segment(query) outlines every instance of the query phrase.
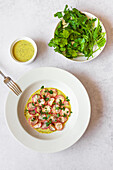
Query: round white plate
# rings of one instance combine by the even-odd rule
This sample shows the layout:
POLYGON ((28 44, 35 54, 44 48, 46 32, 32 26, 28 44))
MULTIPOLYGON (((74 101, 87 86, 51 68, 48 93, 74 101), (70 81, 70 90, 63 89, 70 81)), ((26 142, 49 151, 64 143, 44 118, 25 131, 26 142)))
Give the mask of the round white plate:
POLYGON ((17 138, 16 139, 26 146, 30 148, 39 152, 43 152, 47 153, 56 152, 63 150, 69 147, 79 140, 80 137, 82 136, 86 129, 88 125, 90 118, 91 107, 88 95, 84 87, 78 79, 74 76, 68 72, 61 69, 49 67, 39 67, 41 68, 34 69, 22 76, 17 83, 18 83, 21 88, 23 92, 19 97, 13 94, 13 92, 10 92, 7 99, 6 106, 6 118, 8 126, 13 135, 17 138), (69 97, 73 113, 71 115, 63 130, 58 132, 54 132, 50 134, 42 134, 37 132, 37 131, 30 127, 25 118, 24 113, 24 108, 27 101, 31 94, 40 88, 43 84, 46 87, 52 87, 57 88, 62 91, 69 97))
MULTIPOLYGON (((99 55, 103 50, 106 44, 105 42, 105 44, 102 48, 101 46, 101 49, 97 51, 93 54, 93 58, 92 56, 88 58, 90 59, 87 60, 87 57, 82 57, 84 56, 80 57, 79 57, 71 59, 67 58, 64 56, 66 59, 73 61, 77 63, 81 63, 88 62, 94 59, 98 56, 99 56, 99 55)), ((87 17, 92 19, 93 17, 93 19, 96 18, 97 19, 95 23, 95 28, 97 26, 98 22, 98 18, 94 15, 88 12, 84 12, 82 10, 82 13, 84 13, 87 17)), ((106 32, 105 28, 103 24, 100 20, 99 18, 100 24, 102 27, 102 32, 106 32)), ((94 49, 94 51, 98 49, 97 45, 95 45, 93 49, 94 49)), ((106 33, 104 37, 106 40, 107 42, 107 37, 106 33)))

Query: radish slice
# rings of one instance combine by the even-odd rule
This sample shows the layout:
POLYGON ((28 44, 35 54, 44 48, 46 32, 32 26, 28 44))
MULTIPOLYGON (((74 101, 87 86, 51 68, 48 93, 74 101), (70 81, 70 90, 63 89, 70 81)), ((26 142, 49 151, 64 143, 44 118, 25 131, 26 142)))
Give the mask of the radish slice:
POLYGON ((70 115, 70 111, 69 108, 64 108, 66 109, 61 111, 61 115, 64 115, 65 114, 69 116, 70 115))
POLYGON ((35 109, 35 111, 36 113, 40 113, 41 109, 38 105, 35 109))
POLYGON ((56 89, 51 89, 48 91, 52 92, 50 91, 54 92, 52 93, 53 94, 49 93, 51 97, 56 97, 57 95, 58 94, 56 89))
POLYGON ((50 98, 48 102, 48 105, 51 106, 52 106, 55 100, 54 98, 50 98))
POLYGON ((41 90, 40 93, 42 98, 44 98, 45 95, 45 98, 48 94, 48 90, 45 88, 41 90))
POLYGON ((55 131, 56 130, 54 125, 50 124, 49 127, 49 128, 51 131, 55 131))
POLYGON ((38 123, 37 123, 32 127, 36 129, 41 127, 42 125, 42 123, 40 122, 38 123))
POLYGON ((67 101, 65 101, 63 102, 64 106, 69 106, 69 102, 67 101))
POLYGON ((29 111, 27 112, 31 115, 35 115, 36 113, 34 109, 33 111, 29 111))
POLYGON ((41 106, 45 104, 45 100, 43 99, 39 99, 38 101, 38 105, 41 106))
POLYGON ((46 121, 46 119, 43 119, 48 116, 45 114, 41 114, 43 115, 39 115, 38 119, 39 117, 39 120, 44 121, 46 121))
POLYGON ((47 121, 43 123, 41 128, 44 129, 48 129, 49 128, 46 124, 47 121))
POLYGON ((29 103, 28 103, 27 107, 29 108, 27 109, 31 111, 35 109, 35 105, 31 102, 29 103))
POLYGON ((58 122, 59 120, 62 124, 63 123, 67 121, 67 117, 60 116, 58 119, 58 122))
POLYGON ((55 128, 59 131, 63 129, 63 124, 59 122, 57 123, 55 123, 55 128))
POLYGON ((38 123, 38 120, 36 116, 33 116, 28 119, 29 124, 33 126, 37 123, 38 123))
POLYGON ((63 103, 65 99, 62 95, 58 95, 56 98, 56 103, 59 103, 61 100, 62 102, 63 103))
POLYGON ((57 114, 61 112, 61 109, 58 107, 61 107, 57 104, 52 107, 52 112, 53 114, 57 114))
POLYGON ((48 105, 46 105, 43 109, 42 107, 42 112, 46 112, 50 113, 51 109, 52 108, 48 105))
POLYGON ((51 115, 53 116, 50 116, 48 120, 50 120, 50 118, 53 123, 56 122, 57 122, 57 117, 55 115, 51 115))
POLYGON ((32 100, 35 104, 38 100, 39 99, 42 97, 38 94, 34 94, 36 95, 33 95, 32 100))

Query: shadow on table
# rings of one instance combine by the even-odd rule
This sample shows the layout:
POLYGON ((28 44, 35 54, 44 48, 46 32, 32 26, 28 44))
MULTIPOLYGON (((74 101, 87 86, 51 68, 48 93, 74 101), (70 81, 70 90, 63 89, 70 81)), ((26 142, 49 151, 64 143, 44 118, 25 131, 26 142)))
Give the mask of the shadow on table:
MULTIPOLYGON (((85 137, 83 136, 90 136, 94 133, 91 132, 93 131, 95 127, 97 127, 99 120, 102 116, 103 110, 103 106, 102 97, 98 87, 97 87, 96 83, 85 75, 84 74, 80 75, 79 76, 77 72, 77 75, 74 74, 81 82, 83 84, 87 91, 90 99, 91 105, 91 118, 87 129, 86 130, 86 131, 80 140, 81 140, 85 137)), ((72 146, 73 149, 75 146, 76 144, 77 146, 80 141, 77 142, 77 143, 72 146)), ((68 149, 67 150, 68 152, 68 149)))
POLYGON ((37 58, 40 59, 41 58, 42 59, 43 52, 44 53, 46 53, 48 45, 47 43, 42 40, 37 40, 39 39, 35 40, 37 47, 37 56, 35 60, 37 60, 37 58))

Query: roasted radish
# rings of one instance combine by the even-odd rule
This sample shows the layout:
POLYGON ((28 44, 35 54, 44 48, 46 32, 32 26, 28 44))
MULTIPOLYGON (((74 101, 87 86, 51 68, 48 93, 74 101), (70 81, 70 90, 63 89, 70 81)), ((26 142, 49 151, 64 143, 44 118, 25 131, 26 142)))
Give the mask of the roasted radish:
POLYGON ((38 100, 39 99, 42 97, 38 94, 34 94, 36 95, 33 95, 32 100, 35 104, 38 100))
POLYGON ((35 110, 35 106, 34 103, 30 102, 29 102, 27 106, 28 110, 33 111, 31 110, 35 110))
POLYGON ((56 125, 55 126, 56 130, 60 131, 61 130, 63 129, 63 124, 59 122, 54 124, 56 125))

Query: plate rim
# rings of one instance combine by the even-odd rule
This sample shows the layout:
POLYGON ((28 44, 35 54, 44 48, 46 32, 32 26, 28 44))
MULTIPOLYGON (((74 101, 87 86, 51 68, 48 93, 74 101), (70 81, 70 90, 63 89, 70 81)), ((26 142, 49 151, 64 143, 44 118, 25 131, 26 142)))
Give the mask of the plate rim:
MULTIPOLYGON (((69 72, 59 68, 55 67, 40 67, 38 68, 32 69, 26 73, 21 77, 20 78, 17 82, 19 85, 20 80, 22 79, 32 71, 36 71, 45 69, 46 71, 48 70, 52 70, 50 69, 54 70, 58 71, 58 70, 73 77, 77 82, 78 83, 79 83, 84 90, 88 100, 89 108, 88 108, 89 110, 87 122, 85 125, 84 129, 82 131, 79 135, 77 139, 68 146, 63 147, 65 148, 60 148, 53 150, 45 150, 47 151, 35 149, 26 145, 21 140, 20 141, 16 135, 18 135, 13 133, 14 132, 12 128, 11 130, 11 128, 8 121, 7 114, 7 107, 6 107, 7 105, 9 96, 13 93, 9 92, 6 102, 5 109, 5 116, 8 127, 8 128, 15 138, 21 143, 28 148, 32 149, 39 152, 46 153, 53 153, 61 151, 65 149, 66 149, 71 146, 79 140, 85 132, 87 128, 90 121, 91 113, 91 105, 90 101, 89 96, 85 88, 78 78, 69 72)), ((29 136, 31 139, 31 136, 34 140, 35 137, 33 137, 24 130, 22 126, 21 129, 21 130, 24 135, 26 133, 29 139, 29 136)), ((44 141, 43 141, 44 143, 46 142, 44 141)), ((49 141, 50 143, 52 142, 50 141, 49 141)))

